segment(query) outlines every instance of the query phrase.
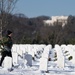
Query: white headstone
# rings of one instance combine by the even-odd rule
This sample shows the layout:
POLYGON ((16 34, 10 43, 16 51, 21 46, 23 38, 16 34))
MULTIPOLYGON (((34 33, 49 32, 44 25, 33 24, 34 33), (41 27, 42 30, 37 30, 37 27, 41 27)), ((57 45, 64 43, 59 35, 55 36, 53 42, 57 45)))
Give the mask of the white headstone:
POLYGON ((18 64, 18 53, 14 52, 12 52, 12 53, 13 65, 16 66, 14 65, 18 64))
POLYGON ((42 71, 47 71, 48 69, 48 64, 47 66, 48 62, 48 59, 46 58, 40 58, 40 63, 39 70, 42 71))
POLYGON ((64 57, 60 46, 59 45, 55 45, 55 49, 57 53, 57 66, 60 68, 64 68, 64 57))
POLYGON ((7 56, 4 58, 3 65, 3 67, 6 69, 11 69, 12 67, 12 58, 7 56))

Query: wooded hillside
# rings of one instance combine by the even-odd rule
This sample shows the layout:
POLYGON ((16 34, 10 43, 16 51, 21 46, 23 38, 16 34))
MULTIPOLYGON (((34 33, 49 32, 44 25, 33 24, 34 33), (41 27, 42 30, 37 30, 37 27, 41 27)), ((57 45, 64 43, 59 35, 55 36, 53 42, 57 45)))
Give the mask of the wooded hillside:
POLYGON ((15 33, 13 33, 13 37, 14 43, 29 44, 53 44, 51 45, 58 44, 75 44, 75 16, 69 16, 68 21, 68 22, 62 29, 62 27, 61 23, 56 22, 54 26, 45 26, 43 22, 43 20, 46 20, 51 18, 47 16, 42 16, 31 18, 29 18, 22 14, 17 14, 13 15, 9 14, 8 17, 7 22, 8 20, 8 25, 6 25, 3 29, 3 36, 5 35, 6 31, 7 30, 11 30, 15 33))

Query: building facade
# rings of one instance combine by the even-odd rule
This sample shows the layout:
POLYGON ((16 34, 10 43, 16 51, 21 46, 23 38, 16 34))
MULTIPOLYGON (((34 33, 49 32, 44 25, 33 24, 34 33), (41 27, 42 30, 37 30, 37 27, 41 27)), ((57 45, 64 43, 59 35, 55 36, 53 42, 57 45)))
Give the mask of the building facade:
POLYGON ((62 27, 66 25, 64 24, 68 24, 67 23, 68 16, 53 16, 52 15, 51 20, 44 20, 44 24, 50 26, 52 25, 53 27, 55 21, 56 22, 63 24, 62 25, 62 27))

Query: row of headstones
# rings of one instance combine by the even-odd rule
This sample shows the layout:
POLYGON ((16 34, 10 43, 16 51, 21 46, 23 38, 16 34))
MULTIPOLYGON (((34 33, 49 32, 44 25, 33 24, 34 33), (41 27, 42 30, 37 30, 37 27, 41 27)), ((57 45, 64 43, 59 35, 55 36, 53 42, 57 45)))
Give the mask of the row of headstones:
MULTIPOLYGON (((13 62, 13 65, 18 64, 18 54, 22 56, 24 52, 25 53, 25 51, 27 51, 28 50, 29 54, 31 54, 30 52, 32 52, 33 49, 34 49, 34 51, 36 54, 35 49, 37 51, 37 48, 38 50, 41 50, 40 47, 38 47, 39 45, 35 45, 35 48, 32 48, 32 45, 13 45, 13 47, 12 47, 12 57, 13 57, 13 61, 12 62, 10 57, 7 57, 5 58, 5 64, 4 64, 4 67, 8 68, 8 66, 10 67, 10 66, 13 66, 10 64, 10 65, 7 65, 8 62, 10 62, 10 63, 13 62), (10 59, 9 61, 6 60, 6 59, 10 59), (28 49, 27 47, 29 47, 28 49), (20 49, 19 48, 20 48, 20 49), (27 48, 27 49, 26 49, 27 48)), ((43 47, 44 48, 43 54, 42 54, 42 58, 40 59, 40 70, 44 70, 44 71, 47 70, 48 67, 47 66, 48 65, 48 57, 49 57, 49 52, 50 52, 50 50, 52 49, 52 46, 51 45, 46 46, 45 45, 43 47)), ((25 59, 27 59, 29 65, 32 65, 32 59, 31 60, 32 56, 31 56, 27 54, 27 55, 25 55, 25 59)), ((58 54, 57 54, 58 55, 58 54)), ((57 57, 58 58, 58 57, 57 57)))
MULTIPOLYGON (((49 56, 49 53, 52 48, 52 46, 51 45, 47 45, 47 46, 46 45, 42 45, 42 47, 40 47, 40 45, 35 45, 33 48, 31 47, 32 45, 14 45, 12 49, 12 56, 13 56, 13 61, 11 61, 11 58, 10 58, 10 61, 5 60, 5 67, 8 67, 9 65, 8 66, 6 62, 13 62, 13 64, 17 64, 18 63, 18 54, 20 54, 22 57, 24 52, 25 53, 26 51, 29 52, 29 54, 32 54, 32 53, 30 53, 30 51, 32 52, 32 49, 34 53, 37 53, 37 51, 42 49, 43 50, 42 56, 40 60, 40 65, 39 65, 40 67, 39 68, 41 70, 47 71, 47 68, 48 68, 48 56, 49 56), (19 46, 21 46, 21 47, 19 47, 19 46), (16 47, 16 46, 18 46, 16 47), (21 49, 21 48, 23 48, 21 49), (18 48, 17 47, 18 47, 18 48), (29 47, 29 48, 28 48, 29 47), (19 48, 20 48, 20 49, 19 48), (44 49, 44 50, 43 49, 44 49), (20 51, 20 52, 19 52, 20 51)), ((57 53, 57 65, 59 68, 64 68, 65 67, 65 58, 64 58, 64 53, 65 51, 69 51, 68 53, 70 53, 73 56, 72 63, 74 63, 75 64, 75 60, 74 60, 75 58, 74 58, 75 56, 74 56, 74 53, 75 53, 74 51, 75 49, 74 49, 74 46, 68 45, 68 46, 64 45, 59 46, 59 45, 55 45, 55 48, 54 49, 56 50, 56 53, 57 53), (70 46, 68 47, 68 46, 70 46), (73 53, 73 54, 72 53, 73 53)), ((26 59, 29 59, 30 57, 31 61, 30 60, 28 60, 30 65, 32 65, 32 59, 31 58, 32 57, 32 55, 31 56, 28 55, 26 56, 26 59), (30 63, 31 62, 31 64, 30 63), (29 56, 29 57, 28 57, 29 56), (27 58, 28 57, 28 58, 27 58)), ((6 58, 4 59, 8 59, 9 57, 6 58)), ((12 66, 12 65, 11 66, 12 66)))
MULTIPOLYGON (((43 51, 43 55, 40 61, 40 70, 43 71, 47 71, 48 69, 48 57, 49 53, 51 50, 55 50, 55 51, 57 55, 57 63, 56 63, 58 68, 60 68, 64 69, 65 67, 65 61, 66 61, 65 57, 67 57, 67 60, 69 56, 72 56, 73 57, 71 61, 70 61, 74 66, 75 64, 75 45, 63 45, 59 46, 57 43, 54 48, 55 49, 52 49, 51 45, 49 49, 47 45, 47 47, 45 47, 44 53, 43 51), (68 55, 66 54, 68 53, 68 55), (48 50, 49 50, 49 51, 48 52, 48 50), (67 53, 66 52, 67 50, 67 53)), ((54 53, 53 52, 53 54, 54 54, 54 53)))
POLYGON ((32 66, 32 57, 34 57, 34 55, 38 52, 36 51, 41 51, 39 50, 43 51, 45 46, 47 46, 42 44, 43 45, 32 45, 28 44, 26 45, 22 44, 24 45, 21 44, 17 45, 19 44, 14 44, 12 48, 12 58, 7 56, 8 57, 5 57, 3 64, 4 68, 11 68, 13 63, 14 67, 17 63, 18 65, 18 56, 21 56, 22 58, 27 60, 27 64, 31 66, 32 66), (8 63, 9 63, 9 64, 8 65, 8 63))
POLYGON ((35 54, 37 54, 37 51, 43 51, 45 46, 47 46, 43 44, 39 45, 35 44, 36 45, 25 44, 21 44, 17 45, 19 44, 14 44, 12 48, 12 51, 15 52, 16 52, 21 56, 26 53, 30 54, 34 57, 35 54))
MULTIPOLYGON (((18 51, 23 49, 24 50, 25 46, 30 48, 27 48, 27 50, 26 51, 28 51, 28 54, 31 54, 33 56, 31 52, 34 52, 36 55, 37 51, 40 51, 40 50, 43 51, 42 56, 40 60, 40 65, 39 65, 39 69, 44 71, 47 70, 48 67, 47 66, 48 65, 48 57, 49 57, 49 53, 52 48, 52 45, 48 45, 46 46, 46 45, 25 45, 25 46, 24 45, 20 45, 22 49, 18 49, 18 51), (23 47, 24 46, 24 48, 23 47), (32 46, 34 46, 32 47, 32 46), (34 48, 33 47, 34 47, 34 48)), ((29 60, 26 61, 29 61, 29 65, 32 65, 32 62, 30 61, 31 58, 29 57, 29 55, 27 56, 29 60)), ((20 52, 19 53, 16 51, 19 54, 20 52)), ((19 46, 19 45, 18 45, 19 46)), ((20 55, 21 55, 21 54, 20 55)))

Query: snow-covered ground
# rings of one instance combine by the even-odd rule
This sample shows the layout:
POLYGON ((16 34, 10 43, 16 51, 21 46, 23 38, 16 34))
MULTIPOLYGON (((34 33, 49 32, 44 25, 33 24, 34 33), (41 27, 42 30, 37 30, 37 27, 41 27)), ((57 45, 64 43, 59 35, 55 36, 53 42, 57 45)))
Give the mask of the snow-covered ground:
MULTIPOLYGON (((50 61, 48 61, 48 67, 47 65, 48 69, 48 72, 46 72, 40 71, 39 66, 40 68, 40 59, 43 52, 40 54, 37 50, 36 56, 34 56, 34 60, 32 60, 32 66, 30 66, 27 64, 25 63, 27 62, 26 59, 25 59, 19 55, 18 58, 18 64, 15 65, 11 68, 14 70, 10 71, 2 67, 0 67, 0 75, 75 75, 75 65, 70 62, 70 61, 65 59, 65 64, 64 68, 59 68, 57 65, 57 60, 55 61, 53 61, 53 59, 50 61)), ((51 58, 52 58, 54 53, 52 53, 53 51, 49 53, 51 58), (51 56, 51 54, 52 54, 52 55, 51 56)), ((42 50, 41 48, 40 51, 42 50)), ((44 49, 44 48, 43 47, 43 49, 44 49)), ((51 50, 52 50, 52 49, 51 48, 51 50)))
POLYGON ((61 68, 56 67, 54 62, 50 62, 48 66, 49 73, 48 71, 48 73, 44 72, 41 72, 39 69, 39 64, 36 64, 39 62, 35 62, 37 63, 34 63, 32 67, 28 66, 27 67, 19 66, 13 67, 13 71, 11 71, 11 72, 3 68, 0 68, 0 75, 75 75, 75 67, 73 66, 67 66, 63 69, 59 69, 61 68), (34 66, 34 64, 35 64, 35 65, 34 66))

